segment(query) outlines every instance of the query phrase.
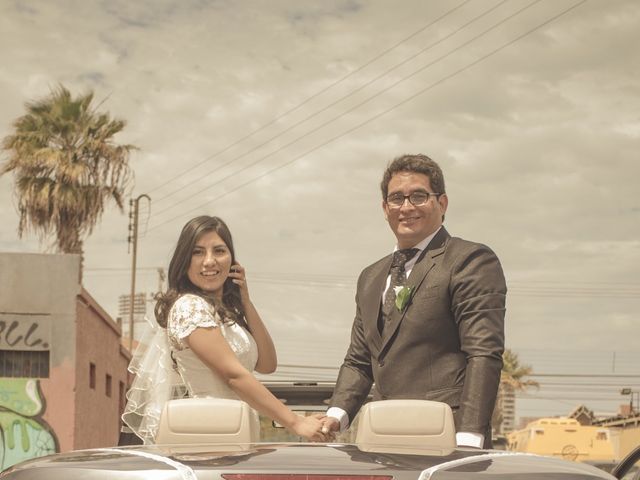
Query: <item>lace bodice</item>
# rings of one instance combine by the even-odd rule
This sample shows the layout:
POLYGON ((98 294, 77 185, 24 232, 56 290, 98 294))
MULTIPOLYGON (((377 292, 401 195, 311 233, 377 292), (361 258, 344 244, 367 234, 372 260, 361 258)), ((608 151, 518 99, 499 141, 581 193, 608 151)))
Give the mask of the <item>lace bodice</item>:
POLYGON ((197 328, 218 328, 241 363, 247 370, 254 371, 258 355, 257 346, 253 338, 248 331, 238 324, 223 322, 213 306, 201 297, 193 294, 185 294, 176 300, 169 313, 167 323, 167 333, 173 354, 178 366, 178 370, 184 381, 191 396, 195 397, 238 398, 222 379, 200 360, 194 352, 186 344, 185 339, 197 328))

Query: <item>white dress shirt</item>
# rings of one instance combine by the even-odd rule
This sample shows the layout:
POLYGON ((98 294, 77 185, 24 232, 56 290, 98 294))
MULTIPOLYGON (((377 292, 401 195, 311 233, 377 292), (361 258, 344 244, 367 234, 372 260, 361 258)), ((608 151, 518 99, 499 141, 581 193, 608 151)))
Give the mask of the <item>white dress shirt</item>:
MULTIPOLYGON (((468 446, 481 448, 484 442, 484 434, 468 432, 457 432, 456 439, 458 446, 468 446)), ((422 253, 440 229, 440 228, 413 247, 419 249, 419 252, 406 262, 404 267, 407 278, 409 276, 413 267, 422 253)), ((339 422, 341 432, 348 428, 350 421, 347 412, 338 407, 332 407, 327 410, 327 416, 334 418, 339 422)), ((386 292, 389 287, 391 278, 388 274, 385 290, 382 292, 381 301, 384 302, 386 292)), ((399 249, 396 245, 394 252, 399 249)))

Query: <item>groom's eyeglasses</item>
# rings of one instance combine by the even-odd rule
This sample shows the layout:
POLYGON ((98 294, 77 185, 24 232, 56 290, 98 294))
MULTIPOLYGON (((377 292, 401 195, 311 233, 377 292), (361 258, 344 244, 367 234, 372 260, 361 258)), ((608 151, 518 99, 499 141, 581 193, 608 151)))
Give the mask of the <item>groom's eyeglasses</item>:
POLYGON ((422 206, 426 204, 429 200, 430 196, 435 196, 436 200, 442 193, 434 193, 421 191, 417 191, 407 195, 405 195, 400 193, 396 193, 388 196, 386 200, 387 205, 391 208, 401 208, 404 204, 405 200, 408 199, 411 204, 416 207, 422 206))

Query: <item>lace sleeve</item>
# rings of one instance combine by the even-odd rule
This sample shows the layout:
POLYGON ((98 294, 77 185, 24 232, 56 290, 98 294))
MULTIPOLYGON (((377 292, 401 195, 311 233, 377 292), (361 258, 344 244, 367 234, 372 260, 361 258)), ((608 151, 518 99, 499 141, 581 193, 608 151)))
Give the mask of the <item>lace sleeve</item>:
POLYGON ((176 300, 169 313, 167 327, 168 336, 172 345, 179 350, 186 348, 184 341, 196 328, 203 327, 218 327, 220 324, 220 319, 213 306, 198 295, 186 294, 176 300))

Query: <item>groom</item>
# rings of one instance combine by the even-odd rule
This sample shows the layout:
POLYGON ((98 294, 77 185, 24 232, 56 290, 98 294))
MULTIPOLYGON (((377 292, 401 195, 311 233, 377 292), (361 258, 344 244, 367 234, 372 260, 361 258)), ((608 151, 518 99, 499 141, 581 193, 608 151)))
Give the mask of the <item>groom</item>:
POLYGON ((487 246, 450 236, 442 225, 448 203, 442 171, 436 163, 423 154, 399 156, 388 165, 381 184, 384 215, 397 240, 396 251, 366 268, 359 277, 356 298, 356 314, 352 329, 351 342, 339 374, 323 431, 345 430, 361 407, 374 383, 374 400, 391 399, 424 399, 445 402, 453 408, 458 445, 491 448, 490 421, 496 398, 502 364, 506 286, 499 259, 487 246))

